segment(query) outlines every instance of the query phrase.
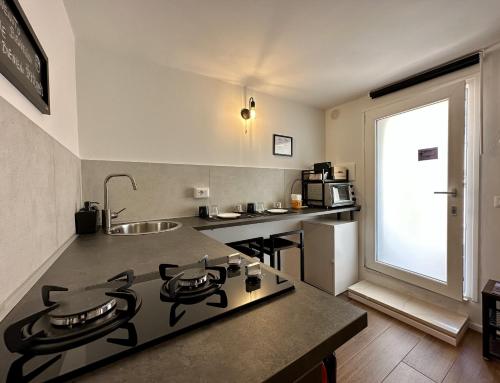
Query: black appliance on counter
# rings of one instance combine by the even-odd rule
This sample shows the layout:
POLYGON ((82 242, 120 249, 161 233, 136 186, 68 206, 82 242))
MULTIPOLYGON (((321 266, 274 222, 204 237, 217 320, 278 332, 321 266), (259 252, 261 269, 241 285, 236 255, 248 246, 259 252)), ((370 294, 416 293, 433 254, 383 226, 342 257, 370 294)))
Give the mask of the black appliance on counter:
POLYGON ((43 306, 31 307, 33 314, 9 324, 4 333, 4 343, 0 347, 0 376, 3 382, 37 382, 55 380, 65 380, 152 345, 246 307, 294 289, 294 285, 271 271, 261 269, 261 264, 243 259, 238 253, 227 257, 208 260, 206 256, 198 263, 180 267, 176 265, 166 264, 159 265, 159 271, 134 277, 133 271, 126 271, 112 278, 105 283, 72 291, 60 286, 44 286, 41 291, 43 306))
POLYGON ((76 234, 92 234, 98 232, 99 222, 99 210, 97 207, 98 202, 84 201, 84 207, 75 213, 75 224, 76 234))
POLYGON ((311 170, 303 170, 301 179, 302 183, 302 194, 304 203, 309 206, 314 206, 324 208, 333 208, 347 206, 352 206, 356 205, 356 199, 353 184, 344 180, 340 181, 336 180, 331 180, 326 178, 327 173, 323 172, 321 179, 311 179, 311 176, 316 174, 311 170))
POLYGON ((332 176, 331 171, 331 162, 324 162, 320 163, 316 163, 313 165, 314 173, 317 174, 324 174, 325 180, 330 174, 330 178, 332 176))

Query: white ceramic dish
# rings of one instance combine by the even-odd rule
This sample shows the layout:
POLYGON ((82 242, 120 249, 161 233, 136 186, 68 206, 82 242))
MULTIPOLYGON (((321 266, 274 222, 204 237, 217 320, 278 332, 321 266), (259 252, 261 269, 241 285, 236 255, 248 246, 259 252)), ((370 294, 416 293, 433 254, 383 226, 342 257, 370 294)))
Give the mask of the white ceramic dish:
POLYGON ((221 213, 217 215, 218 218, 227 219, 233 219, 238 218, 242 215, 238 213, 221 213))
POLYGON ((276 208, 274 209, 270 209, 266 210, 270 213, 275 214, 283 214, 288 212, 288 210, 286 209, 280 209, 276 208))

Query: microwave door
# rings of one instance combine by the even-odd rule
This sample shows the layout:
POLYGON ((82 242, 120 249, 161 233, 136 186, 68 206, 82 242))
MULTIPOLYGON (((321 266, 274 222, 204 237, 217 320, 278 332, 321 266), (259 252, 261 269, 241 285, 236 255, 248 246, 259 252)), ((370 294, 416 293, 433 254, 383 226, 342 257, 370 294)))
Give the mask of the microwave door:
POLYGON ((344 201, 350 201, 350 194, 349 185, 348 187, 347 185, 343 187, 341 191, 341 199, 344 201))

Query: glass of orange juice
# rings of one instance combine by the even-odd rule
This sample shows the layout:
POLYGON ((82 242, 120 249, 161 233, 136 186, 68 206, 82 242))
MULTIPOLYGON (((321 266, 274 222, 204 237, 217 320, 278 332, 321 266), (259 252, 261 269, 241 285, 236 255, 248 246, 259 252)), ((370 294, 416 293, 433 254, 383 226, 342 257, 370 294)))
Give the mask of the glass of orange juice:
POLYGON ((291 205, 292 209, 300 209, 302 206, 302 195, 300 194, 291 194, 291 205))

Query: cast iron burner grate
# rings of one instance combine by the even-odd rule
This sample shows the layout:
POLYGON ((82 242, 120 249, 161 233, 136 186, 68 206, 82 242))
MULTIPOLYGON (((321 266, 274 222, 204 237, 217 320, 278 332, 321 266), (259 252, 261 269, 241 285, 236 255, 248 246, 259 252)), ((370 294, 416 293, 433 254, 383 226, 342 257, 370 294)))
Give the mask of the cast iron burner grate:
POLYGON ((212 294, 219 289, 225 283, 227 271, 225 267, 217 266, 208 266, 207 261, 208 257, 206 256, 196 264, 185 267, 169 264, 159 264, 160 277, 165 281, 161 289, 161 296, 162 300, 174 302, 187 302, 204 298, 212 294))
MULTIPOLYGON (((124 325, 134 316, 141 306, 141 300, 131 288, 134 278, 133 272, 129 270, 112 277, 108 282, 121 282, 118 287, 102 285, 88 288, 84 290, 69 292, 67 288, 56 286, 42 286, 42 299, 47 308, 10 325, 5 331, 4 336, 5 343, 9 351, 24 354, 46 354, 64 351, 87 343, 105 335, 124 325), (57 301, 52 301, 50 296, 52 292, 60 292, 61 298, 57 301)), ((116 343, 122 344, 123 340, 116 339, 116 343)), ((129 338, 134 339, 133 334, 129 338)))
POLYGON ((226 280, 226 275, 227 271, 225 267, 215 266, 207 266, 208 257, 206 255, 198 264, 182 268, 176 265, 168 264, 160 264, 159 269, 161 278, 166 281, 162 286, 160 294, 161 300, 165 302, 174 302, 170 309, 169 322, 170 326, 174 327, 187 311, 176 312, 178 308, 181 304, 188 305, 192 305, 200 303, 210 297, 219 297, 218 301, 205 303, 209 306, 223 308, 227 307, 228 302, 226 293, 220 289, 226 280))

